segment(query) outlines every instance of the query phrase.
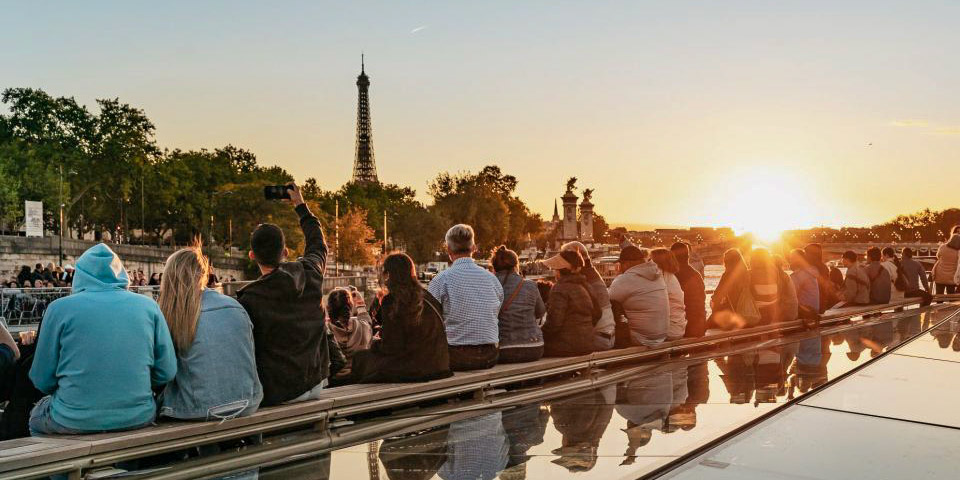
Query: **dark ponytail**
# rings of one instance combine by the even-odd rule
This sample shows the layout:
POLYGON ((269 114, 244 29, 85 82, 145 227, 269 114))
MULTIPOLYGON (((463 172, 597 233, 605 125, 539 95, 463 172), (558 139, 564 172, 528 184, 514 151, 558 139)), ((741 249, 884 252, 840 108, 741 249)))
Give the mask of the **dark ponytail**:
POLYGON ((336 323, 348 321, 351 316, 352 310, 352 304, 350 292, 342 288, 337 288, 328 295, 327 302, 327 312, 330 320, 336 323))

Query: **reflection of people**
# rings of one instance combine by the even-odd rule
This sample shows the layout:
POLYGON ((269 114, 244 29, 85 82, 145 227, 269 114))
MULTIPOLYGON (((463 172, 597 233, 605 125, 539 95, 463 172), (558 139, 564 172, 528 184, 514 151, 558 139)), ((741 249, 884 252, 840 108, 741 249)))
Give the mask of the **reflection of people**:
POLYGON ((681 404, 676 405, 677 399, 673 400, 675 403, 671 410, 666 431, 671 432, 680 429, 688 431, 696 427, 697 421, 696 406, 707 403, 710 395, 709 384, 709 370, 707 361, 687 366, 686 378, 687 390, 686 398, 681 404))
POLYGON ((504 411, 502 415, 503 427, 509 442, 509 458, 505 470, 500 474, 501 479, 520 479, 526 477, 526 463, 531 457, 526 453, 530 448, 543 443, 550 412, 538 404, 531 404, 504 411))
POLYGON ((585 394, 551 403, 550 411, 554 426, 562 436, 561 446, 551 452, 559 457, 551 462, 565 468, 570 472, 583 472, 591 470, 597 462, 599 443, 611 420, 616 399, 616 385, 611 385, 585 394))
POLYGON ((755 383, 754 364, 756 360, 756 353, 752 352, 749 352, 740 354, 717 358, 714 361, 722 373, 721 378, 730 396, 730 403, 737 404, 745 404, 751 401, 755 387, 755 383))
POLYGON ((866 347, 864 344, 861 334, 861 329, 846 331, 843 335, 848 344, 848 351, 846 355, 850 360, 857 361, 860 357, 861 353, 866 347))
POLYGON ((637 450, 651 441, 653 430, 662 430, 673 400, 673 384, 671 372, 667 370, 659 370, 653 373, 643 376, 618 385, 616 412, 627 421, 627 427, 622 430, 626 433, 628 440, 628 445, 622 465, 629 465, 635 462, 637 450))
POLYGON ((796 357, 797 361, 798 388, 801 393, 805 393, 811 389, 826 383, 827 378, 825 365, 821 368, 823 356, 822 354, 824 345, 819 336, 799 341, 799 349, 796 357))
POLYGON ((443 426, 423 433, 407 437, 398 437, 384 440, 379 449, 379 458, 385 469, 389 480, 425 480, 433 478, 447 459, 449 426, 443 426))
POLYGON ((489 480, 495 478, 507 465, 509 446, 502 422, 501 411, 451 423, 449 432, 447 460, 439 470, 438 475, 444 480, 489 480))

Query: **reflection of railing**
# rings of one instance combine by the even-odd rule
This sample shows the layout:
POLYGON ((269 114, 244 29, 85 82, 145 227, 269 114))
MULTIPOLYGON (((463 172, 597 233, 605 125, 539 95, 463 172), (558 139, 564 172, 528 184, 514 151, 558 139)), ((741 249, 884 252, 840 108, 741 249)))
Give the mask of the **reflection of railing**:
MULTIPOLYGON (((33 324, 39 322, 50 303, 71 293, 71 287, 56 287, 54 288, 0 288, 0 319, 11 325, 33 324)), ((155 286, 136 286, 129 289, 134 292, 156 298, 159 288, 155 286)))

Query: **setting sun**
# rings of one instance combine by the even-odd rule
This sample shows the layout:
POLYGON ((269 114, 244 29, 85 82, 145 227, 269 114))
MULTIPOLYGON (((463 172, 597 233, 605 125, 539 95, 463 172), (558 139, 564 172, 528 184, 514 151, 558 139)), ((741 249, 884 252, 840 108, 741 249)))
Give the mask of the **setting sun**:
POLYGON ((783 231, 804 226, 817 224, 818 217, 812 187, 799 176, 785 170, 761 167, 737 171, 722 183, 727 186, 722 199, 717 206, 718 219, 734 228, 737 233, 752 233, 761 243, 772 243, 778 240, 783 231))

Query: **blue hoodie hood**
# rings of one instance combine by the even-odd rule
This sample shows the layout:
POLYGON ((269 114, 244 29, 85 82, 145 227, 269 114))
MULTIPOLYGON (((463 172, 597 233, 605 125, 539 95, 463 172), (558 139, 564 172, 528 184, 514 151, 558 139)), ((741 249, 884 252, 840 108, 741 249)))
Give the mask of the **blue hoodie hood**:
POLYGON ((100 243, 85 251, 77 261, 72 287, 74 292, 119 289, 126 289, 129 285, 129 279, 119 257, 106 244, 100 243))

